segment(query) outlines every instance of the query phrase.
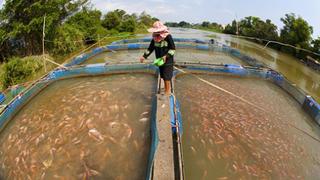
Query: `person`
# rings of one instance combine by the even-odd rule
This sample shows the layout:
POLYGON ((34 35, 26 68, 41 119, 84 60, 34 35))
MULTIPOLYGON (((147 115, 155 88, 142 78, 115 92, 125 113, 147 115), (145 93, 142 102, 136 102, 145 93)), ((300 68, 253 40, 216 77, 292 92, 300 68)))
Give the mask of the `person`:
POLYGON ((174 57, 175 51, 175 45, 172 37, 168 29, 162 22, 158 21, 156 21, 153 25, 153 27, 149 29, 148 28, 148 32, 151 32, 153 37, 150 44, 148 48, 141 58, 140 59, 141 63, 143 63, 145 59, 147 59, 154 50, 156 58, 163 58, 164 62, 165 62, 164 65, 163 65, 159 67, 160 73, 160 77, 164 80, 165 90, 165 94, 170 96, 171 92, 171 81, 173 74, 174 57))

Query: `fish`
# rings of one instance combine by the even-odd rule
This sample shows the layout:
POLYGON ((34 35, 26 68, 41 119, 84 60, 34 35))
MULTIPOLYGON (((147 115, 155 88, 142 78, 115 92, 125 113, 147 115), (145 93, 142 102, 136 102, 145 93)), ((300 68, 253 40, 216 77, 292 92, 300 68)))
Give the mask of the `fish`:
POLYGON ((144 112, 140 115, 143 116, 144 116, 148 114, 150 112, 147 111, 145 112, 144 112))
POLYGON ((116 104, 114 105, 109 106, 109 109, 113 111, 118 111, 119 110, 119 106, 116 104))
POLYGON ((129 104, 126 104, 124 107, 124 109, 127 109, 129 106, 129 104))
POLYGON ((114 144, 118 144, 117 143, 116 139, 111 136, 107 136, 107 139, 114 143, 114 144))
POLYGON ((193 153, 196 153, 196 149, 192 146, 190 146, 190 150, 191 149, 193 153))
POLYGON ((45 138, 45 135, 43 133, 39 136, 38 137, 36 140, 36 145, 37 145, 42 142, 45 138))
POLYGON ((108 149, 106 149, 104 153, 103 157, 106 158, 111 156, 111 151, 108 149))
POLYGON ((137 139, 136 141, 135 139, 133 143, 137 151, 139 149, 139 145, 137 139))
POLYGON ((104 139, 103 135, 96 129, 94 128, 92 129, 90 129, 88 133, 89 136, 98 141, 103 141, 104 139))
POLYGON ((84 160, 82 161, 83 163, 83 165, 85 169, 85 171, 86 172, 82 173, 82 178, 86 180, 90 178, 92 176, 102 175, 101 174, 101 173, 93 169, 90 169, 86 164, 84 160))
POLYGON ((94 125, 91 119, 89 119, 86 121, 86 125, 88 129, 93 129, 94 127, 94 125))
POLYGON ((149 118, 142 118, 138 120, 141 122, 145 122, 149 120, 149 118))
POLYGON ((84 120, 86 119, 83 119, 80 124, 79 127, 80 131, 82 129, 86 121, 84 120))
POLYGON ((76 137, 73 139, 72 138, 72 143, 75 144, 75 145, 80 143, 82 141, 80 140, 76 137))
POLYGON ((220 180, 227 180, 229 178, 227 177, 220 177, 216 179, 220 180))
POLYGON ((208 171, 206 170, 204 170, 203 174, 202 179, 206 179, 207 175, 208 175, 208 171))
POLYGON ((44 172, 43 172, 40 178, 41 180, 45 179, 45 177, 46 173, 44 172))
POLYGON ((207 156, 210 161, 213 161, 214 155, 214 154, 209 148, 207 155, 207 156))
POLYGON ((130 127, 127 131, 128 135, 127 136, 128 140, 130 138, 133 132, 131 128, 130 127))
POLYGON ((44 168, 48 168, 51 167, 53 160, 54 159, 49 158, 51 159, 48 159, 42 162, 42 164, 46 167, 44 168))

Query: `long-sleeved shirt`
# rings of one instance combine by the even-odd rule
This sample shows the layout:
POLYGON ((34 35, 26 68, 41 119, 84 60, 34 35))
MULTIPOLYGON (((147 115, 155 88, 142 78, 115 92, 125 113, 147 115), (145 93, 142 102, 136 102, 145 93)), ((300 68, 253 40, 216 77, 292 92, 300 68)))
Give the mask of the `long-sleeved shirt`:
POLYGON ((169 34, 165 39, 159 42, 155 42, 152 38, 152 40, 149 46, 149 47, 142 57, 147 58, 155 49, 155 52, 156 58, 160 58, 164 56, 166 56, 166 61, 165 65, 171 65, 174 63, 173 56, 174 58, 175 48, 176 50, 175 45, 172 36, 169 34))

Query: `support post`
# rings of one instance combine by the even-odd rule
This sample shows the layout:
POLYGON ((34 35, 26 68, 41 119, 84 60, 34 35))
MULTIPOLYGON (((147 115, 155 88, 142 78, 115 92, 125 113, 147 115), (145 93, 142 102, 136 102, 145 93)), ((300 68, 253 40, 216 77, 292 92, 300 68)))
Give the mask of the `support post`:
POLYGON ((47 70, 45 58, 45 27, 46 19, 46 15, 45 13, 43 24, 43 29, 42 44, 42 54, 43 62, 45 70, 46 73, 47 71, 47 70))

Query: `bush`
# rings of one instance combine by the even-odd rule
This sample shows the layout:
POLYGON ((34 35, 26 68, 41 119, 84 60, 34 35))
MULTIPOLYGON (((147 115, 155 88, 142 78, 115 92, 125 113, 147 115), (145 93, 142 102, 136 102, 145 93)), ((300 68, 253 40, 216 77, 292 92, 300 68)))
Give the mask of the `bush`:
POLYGON ((3 69, 3 73, 1 79, 2 84, 3 88, 7 88, 10 86, 17 84, 22 83, 29 79, 39 71, 43 66, 42 62, 34 58, 30 57, 25 58, 23 59, 14 57, 10 59, 8 63, 4 64, 5 65, 1 68, 3 69))

